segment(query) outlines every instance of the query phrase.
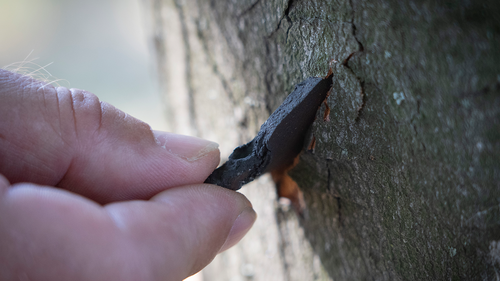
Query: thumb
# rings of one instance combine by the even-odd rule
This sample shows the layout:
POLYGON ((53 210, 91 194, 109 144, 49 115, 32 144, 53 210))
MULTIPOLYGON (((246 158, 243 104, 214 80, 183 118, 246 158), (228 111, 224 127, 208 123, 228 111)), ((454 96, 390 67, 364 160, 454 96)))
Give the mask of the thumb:
POLYGON ((148 271, 163 280, 180 280, 194 274, 210 263, 218 253, 227 249, 234 245, 246 234, 253 224, 256 218, 256 214, 252 208, 251 204, 242 194, 213 185, 200 184, 170 189, 160 193, 147 202, 141 201, 112 203, 105 207, 118 226, 129 241, 128 244, 135 248, 138 258, 145 262, 149 267, 148 271))
POLYGON ((160 132, 152 132, 149 126, 112 106, 99 100, 96 96, 86 91, 61 87, 56 88, 31 78, 0 69, 0 111, 3 115, 0 119, 0 172, 12 183, 26 182, 59 187, 84 196, 99 203, 105 203, 133 199, 148 199, 162 190, 172 187, 203 182, 217 166, 219 162, 218 144, 196 138, 160 132))

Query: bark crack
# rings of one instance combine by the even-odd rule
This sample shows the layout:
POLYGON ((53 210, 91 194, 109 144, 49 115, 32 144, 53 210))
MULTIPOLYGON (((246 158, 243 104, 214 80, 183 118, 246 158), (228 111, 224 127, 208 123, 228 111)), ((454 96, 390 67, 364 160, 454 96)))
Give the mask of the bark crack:
POLYGON ((276 28, 267 38, 272 38, 279 29, 280 29, 283 19, 286 19, 290 24, 286 32, 286 41, 284 42, 288 42, 288 38, 289 30, 290 30, 292 26, 292 22, 290 16, 289 17, 290 10, 294 4, 295 0, 290 0, 287 2, 287 6, 285 9, 284 13, 281 17, 276 28))
POLYGON ((336 192, 333 191, 331 180, 331 176, 330 161, 327 160, 327 189, 333 196, 336 200, 338 209, 337 210, 338 214, 337 212, 338 227, 340 228, 343 226, 342 215, 342 204, 340 195, 336 192))
MULTIPOLYGON (((265 84, 268 95, 265 96, 268 97, 272 96, 271 78, 270 77, 273 70, 268 64, 264 80, 265 84)), ((265 107, 268 113, 268 115, 271 115, 274 110, 273 109, 270 102, 266 100, 265 105, 265 107)), ((267 41, 266 39, 266 46, 265 44, 266 52, 266 57, 271 57, 271 52, 268 39, 267 41)))
POLYGON ((189 33, 187 25, 186 15, 184 10, 183 5, 179 0, 175 0, 175 5, 179 15, 180 20, 182 37, 185 50, 185 64, 186 68, 185 72, 186 78, 186 82, 188 93, 188 106, 190 122, 191 127, 194 131, 195 135, 199 132, 196 122, 196 112, 194 102, 194 98, 193 77, 193 73, 191 64, 192 62, 191 54, 190 49, 191 51, 189 40, 189 33))
POLYGON ((351 27, 352 25, 352 34, 354 38, 358 44, 358 50, 350 54, 349 55, 342 63, 342 65, 348 69, 356 78, 360 84, 361 92, 361 97, 362 101, 361 105, 357 110, 357 115, 355 118, 355 122, 359 122, 364 108, 366 104, 365 84, 364 80, 354 72, 354 71, 349 65, 349 60, 357 53, 363 52, 364 51, 364 47, 362 43, 358 40, 356 33, 357 29, 355 23, 355 16, 354 9, 353 0, 349 0, 352 12, 351 27))
POLYGON ((217 63, 213 56, 212 56, 208 46, 208 41, 203 32, 200 21, 196 19, 197 35, 202 45, 203 50, 208 58, 208 62, 211 67, 213 72, 220 82, 229 99, 235 107, 236 103, 236 98, 230 86, 228 81, 220 71, 217 63))
MULTIPOLYGON (((295 0, 289 0, 287 4, 287 8, 285 10, 284 15, 289 23, 290 25, 287 30, 286 33, 285 42, 288 42, 288 38, 289 32, 292 26, 292 22, 290 17, 289 15, 291 7, 292 7, 295 0)), ((280 22, 281 24, 281 19, 280 22)))
MULTIPOLYGON (((290 26, 287 28, 286 33, 285 42, 288 42, 288 38, 289 32, 292 26, 292 22, 289 14, 291 9, 295 2, 295 0, 288 0, 287 5, 283 14, 280 19, 276 28, 271 34, 266 37, 266 46, 265 44, 266 52, 266 57, 271 58, 271 50, 269 44, 270 44, 269 39, 271 38, 280 30, 283 19, 285 19, 289 22, 290 26)), ((270 95, 265 96, 272 96, 271 85, 271 81, 270 76, 273 71, 272 67, 268 67, 265 77, 265 82, 267 91, 270 95)), ((269 102, 266 102, 266 109, 270 115, 274 110, 269 102)))
MULTIPOLYGON (((349 0, 350 5, 352 10, 352 17, 351 22, 353 33, 354 38, 358 44, 359 48, 360 49, 356 52, 363 52, 364 50, 364 48, 362 44, 358 39, 356 35, 356 25, 353 23, 355 22, 354 9, 353 0, 349 0)), ((350 58, 352 54, 348 57, 350 58)))
POLYGON ((283 275, 285 280, 292 280, 290 274, 290 265, 287 259, 287 253, 286 249, 290 242, 286 239, 290 236, 286 234, 286 229, 284 229, 286 226, 286 222, 290 219, 289 215, 289 211, 284 210, 279 207, 276 211, 276 219, 278 226, 279 246, 278 244, 279 252, 279 258, 280 256, 283 271, 283 275))
POLYGON ((245 15, 253 10, 260 2, 260 0, 258 0, 252 4, 246 9, 239 14, 238 13, 237 18, 239 18, 245 15))

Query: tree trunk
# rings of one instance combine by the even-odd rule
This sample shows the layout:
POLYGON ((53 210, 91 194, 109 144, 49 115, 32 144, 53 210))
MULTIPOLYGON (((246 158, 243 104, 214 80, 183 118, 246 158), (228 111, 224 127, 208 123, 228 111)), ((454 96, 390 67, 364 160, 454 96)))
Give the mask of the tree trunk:
POLYGON ((177 132, 193 134, 219 142, 224 159, 235 147, 252 139, 262 124, 299 82, 310 76, 326 76, 330 64, 334 73, 332 90, 325 105, 321 106, 305 144, 315 140, 315 149, 301 153, 299 164, 290 173, 304 193, 306 208, 301 217, 287 203, 278 200, 273 182, 267 174, 241 190, 253 203, 259 217, 253 229, 236 247, 218 256, 204 271, 205 280, 415 280, 467 279, 483 280, 500 279, 500 6, 498 1, 324 0, 254 1, 232 0, 145 0, 151 21, 160 78, 163 83, 172 129, 177 132))

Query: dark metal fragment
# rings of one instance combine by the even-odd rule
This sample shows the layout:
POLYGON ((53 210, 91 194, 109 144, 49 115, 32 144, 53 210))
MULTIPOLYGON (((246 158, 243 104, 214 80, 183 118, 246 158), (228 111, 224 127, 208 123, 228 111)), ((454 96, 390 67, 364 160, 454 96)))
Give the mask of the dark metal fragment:
POLYGON ((316 115, 317 110, 327 95, 332 83, 332 76, 330 75, 326 78, 311 77, 296 85, 294 90, 262 126, 257 136, 247 144, 237 147, 229 157, 228 161, 214 171, 205 182, 218 185, 233 190, 238 190, 243 185, 265 173, 273 170, 284 169, 292 164, 293 160, 302 149, 305 136, 316 115))

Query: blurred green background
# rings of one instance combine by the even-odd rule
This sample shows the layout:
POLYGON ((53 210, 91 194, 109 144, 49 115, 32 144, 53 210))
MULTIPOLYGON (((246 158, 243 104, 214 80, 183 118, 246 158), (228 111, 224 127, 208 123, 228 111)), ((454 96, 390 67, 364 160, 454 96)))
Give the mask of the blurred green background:
MULTIPOLYGON (((49 80, 62 79, 56 82, 61 86, 84 89, 95 94, 102 100, 110 103, 131 115, 149 123, 154 129, 165 130, 166 126, 162 103, 155 78, 153 59, 150 54, 141 4, 139 0, 0 0, 0 67, 10 69, 14 69, 21 64, 33 70, 37 70, 41 66, 49 65, 45 68, 52 76, 49 80)), ((46 72, 38 70, 39 76, 46 76, 46 72)))

